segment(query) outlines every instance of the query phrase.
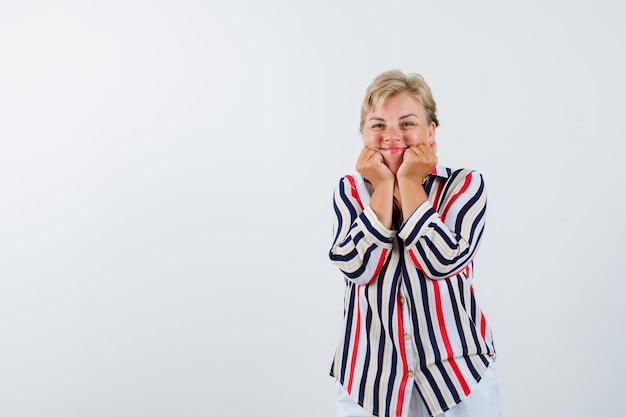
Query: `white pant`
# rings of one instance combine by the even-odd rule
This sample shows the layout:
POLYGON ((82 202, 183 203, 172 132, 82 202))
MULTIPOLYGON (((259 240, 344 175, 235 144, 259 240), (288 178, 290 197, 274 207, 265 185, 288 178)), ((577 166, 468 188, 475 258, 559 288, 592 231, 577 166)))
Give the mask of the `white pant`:
MULTIPOLYGON (((495 366, 492 362, 487 371, 477 386, 473 389, 468 397, 451 409, 435 417, 501 417, 501 407, 499 391, 499 380, 495 366)), ((337 382, 338 391, 337 410, 338 417, 373 417, 372 415, 364 411, 348 394, 341 384, 337 382)), ((413 387, 409 409, 408 417, 430 417, 430 414, 417 389, 413 387)))

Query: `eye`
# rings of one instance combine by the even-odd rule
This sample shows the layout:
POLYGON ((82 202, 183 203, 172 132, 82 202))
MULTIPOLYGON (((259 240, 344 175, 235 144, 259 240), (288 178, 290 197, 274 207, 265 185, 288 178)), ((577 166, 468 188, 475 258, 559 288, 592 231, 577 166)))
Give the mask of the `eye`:
POLYGON ((384 127, 385 126, 381 123, 376 123, 371 126, 371 128, 376 129, 383 129, 384 127))
POLYGON ((410 121, 404 121, 406 122, 402 122, 402 127, 408 128, 406 127, 411 127, 415 126, 415 123, 414 123, 410 121))

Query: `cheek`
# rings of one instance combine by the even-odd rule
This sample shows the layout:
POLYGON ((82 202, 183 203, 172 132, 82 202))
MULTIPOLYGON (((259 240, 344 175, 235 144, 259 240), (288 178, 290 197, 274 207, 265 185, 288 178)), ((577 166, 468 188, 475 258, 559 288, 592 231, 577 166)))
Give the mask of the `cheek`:
POLYGON ((420 129, 419 131, 415 133, 415 141, 418 143, 431 144, 434 138, 430 138, 428 129, 420 129))
POLYGON ((406 145, 409 146, 417 145, 418 143, 423 142, 425 141, 419 131, 415 130, 408 132, 404 135, 404 140, 406 145))
POLYGON ((380 142, 380 139, 379 139, 377 134, 368 133, 363 135, 363 141, 365 146, 373 147, 377 146, 380 142))

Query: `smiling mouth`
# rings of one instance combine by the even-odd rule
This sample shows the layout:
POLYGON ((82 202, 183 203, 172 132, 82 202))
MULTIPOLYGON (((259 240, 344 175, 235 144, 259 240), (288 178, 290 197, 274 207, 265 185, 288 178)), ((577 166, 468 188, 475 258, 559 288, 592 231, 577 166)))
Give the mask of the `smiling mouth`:
POLYGON ((381 148, 381 152, 382 151, 393 154, 401 154, 405 151, 406 147, 389 147, 385 148, 381 148))

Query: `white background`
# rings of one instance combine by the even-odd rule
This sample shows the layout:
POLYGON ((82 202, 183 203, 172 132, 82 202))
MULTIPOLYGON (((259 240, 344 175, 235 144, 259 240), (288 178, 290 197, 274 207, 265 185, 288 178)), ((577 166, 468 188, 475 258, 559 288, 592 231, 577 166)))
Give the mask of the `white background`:
POLYGON ((328 373, 339 330, 342 307, 342 278, 326 258, 331 238, 331 193, 340 176, 353 171, 359 148, 359 109, 366 86, 379 73, 390 68, 422 73, 431 86, 440 109, 439 159, 446 166, 475 168, 484 174, 490 198, 485 240, 476 260, 476 292, 495 334, 505 416, 600 416, 622 407, 624 364, 625 220, 623 159, 626 103, 625 72, 626 6, 620 1, 547 0, 518 2, 478 1, 191 1, 33 1, 1 0, 0 17, 0 415, 4 417, 334 416, 335 391, 328 373))

